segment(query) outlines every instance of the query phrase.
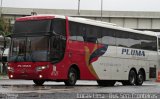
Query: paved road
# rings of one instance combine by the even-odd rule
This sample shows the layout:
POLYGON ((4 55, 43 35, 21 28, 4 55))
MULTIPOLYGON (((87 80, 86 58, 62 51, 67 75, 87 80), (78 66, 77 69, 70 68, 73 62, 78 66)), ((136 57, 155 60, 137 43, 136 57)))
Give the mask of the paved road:
POLYGON ((38 98, 45 99, 73 99, 80 98, 78 99, 86 98, 93 99, 91 98, 98 99, 108 99, 106 98, 115 99, 120 99, 118 98, 125 99, 140 99, 138 98, 147 99, 159 99, 160 97, 160 83, 152 82, 149 81, 144 83, 143 86, 122 86, 122 84, 120 83, 116 83, 114 87, 99 87, 95 81, 78 81, 76 85, 77 86, 71 87, 64 86, 64 83, 48 82, 45 83, 44 86, 35 86, 33 82, 32 81, 24 80, 11 80, 5 79, 7 80, 0 80, 0 94, 1 92, 0 99, 11 99, 34 99, 40 99, 38 98))

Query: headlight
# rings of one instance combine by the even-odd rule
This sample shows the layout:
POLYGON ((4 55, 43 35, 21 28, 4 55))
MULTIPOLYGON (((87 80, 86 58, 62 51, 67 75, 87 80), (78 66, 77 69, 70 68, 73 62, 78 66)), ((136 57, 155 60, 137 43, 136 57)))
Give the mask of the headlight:
POLYGON ((8 68, 7 66, 8 71, 13 72, 14 72, 14 68, 9 66, 8 68))
POLYGON ((41 71, 45 69, 49 68, 48 64, 47 66, 40 66, 36 67, 36 71, 41 71))

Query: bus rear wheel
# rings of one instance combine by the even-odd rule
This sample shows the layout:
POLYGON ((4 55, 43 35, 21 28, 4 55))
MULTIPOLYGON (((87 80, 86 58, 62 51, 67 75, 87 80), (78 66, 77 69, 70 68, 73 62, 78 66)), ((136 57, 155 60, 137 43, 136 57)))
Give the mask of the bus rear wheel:
POLYGON ((76 84, 77 80, 77 72, 74 68, 70 68, 70 69, 68 73, 68 79, 65 81, 64 82, 66 86, 74 86, 76 84))
POLYGON ((36 84, 34 85, 42 86, 43 85, 45 81, 43 80, 34 80, 32 81, 36 84))
POLYGON ((138 73, 137 77, 136 84, 137 85, 141 86, 143 84, 144 80, 144 75, 142 71, 140 70, 138 73))
POLYGON ((115 86, 113 85, 117 82, 115 81, 103 80, 97 80, 98 85, 101 86, 115 86))

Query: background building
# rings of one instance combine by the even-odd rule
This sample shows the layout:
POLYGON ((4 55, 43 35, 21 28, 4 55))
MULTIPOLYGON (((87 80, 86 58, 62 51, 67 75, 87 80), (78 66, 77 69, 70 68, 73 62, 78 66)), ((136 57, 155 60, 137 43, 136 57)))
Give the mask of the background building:
MULTIPOLYGON (((102 18, 103 16, 103 21, 109 22, 117 24, 117 26, 119 26, 136 29, 143 30, 148 30, 153 31, 160 32, 160 12, 143 12, 137 11, 139 12, 131 11, 103 11, 102 18)), ((4 17, 9 22, 13 25, 17 17, 28 16, 32 14, 52 14, 65 15, 69 16, 82 17, 97 20, 101 20, 101 11, 91 10, 81 10, 79 15, 77 10, 68 10, 62 9, 64 10, 56 9, 40 9, 22 8, 15 8, 3 7, 2 10, 2 17, 4 17)))

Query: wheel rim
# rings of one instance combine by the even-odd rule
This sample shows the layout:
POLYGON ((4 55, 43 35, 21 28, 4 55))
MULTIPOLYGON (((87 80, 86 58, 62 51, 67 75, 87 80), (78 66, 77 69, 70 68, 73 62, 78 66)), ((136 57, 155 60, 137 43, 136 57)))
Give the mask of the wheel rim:
POLYGON ((74 72, 71 72, 69 75, 69 82, 73 84, 75 83, 76 76, 74 72))
POLYGON ((143 83, 143 78, 142 74, 139 74, 138 77, 138 81, 139 83, 143 83))
POLYGON ((133 74, 131 77, 131 83, 134 84, 135 80, 133 74))

